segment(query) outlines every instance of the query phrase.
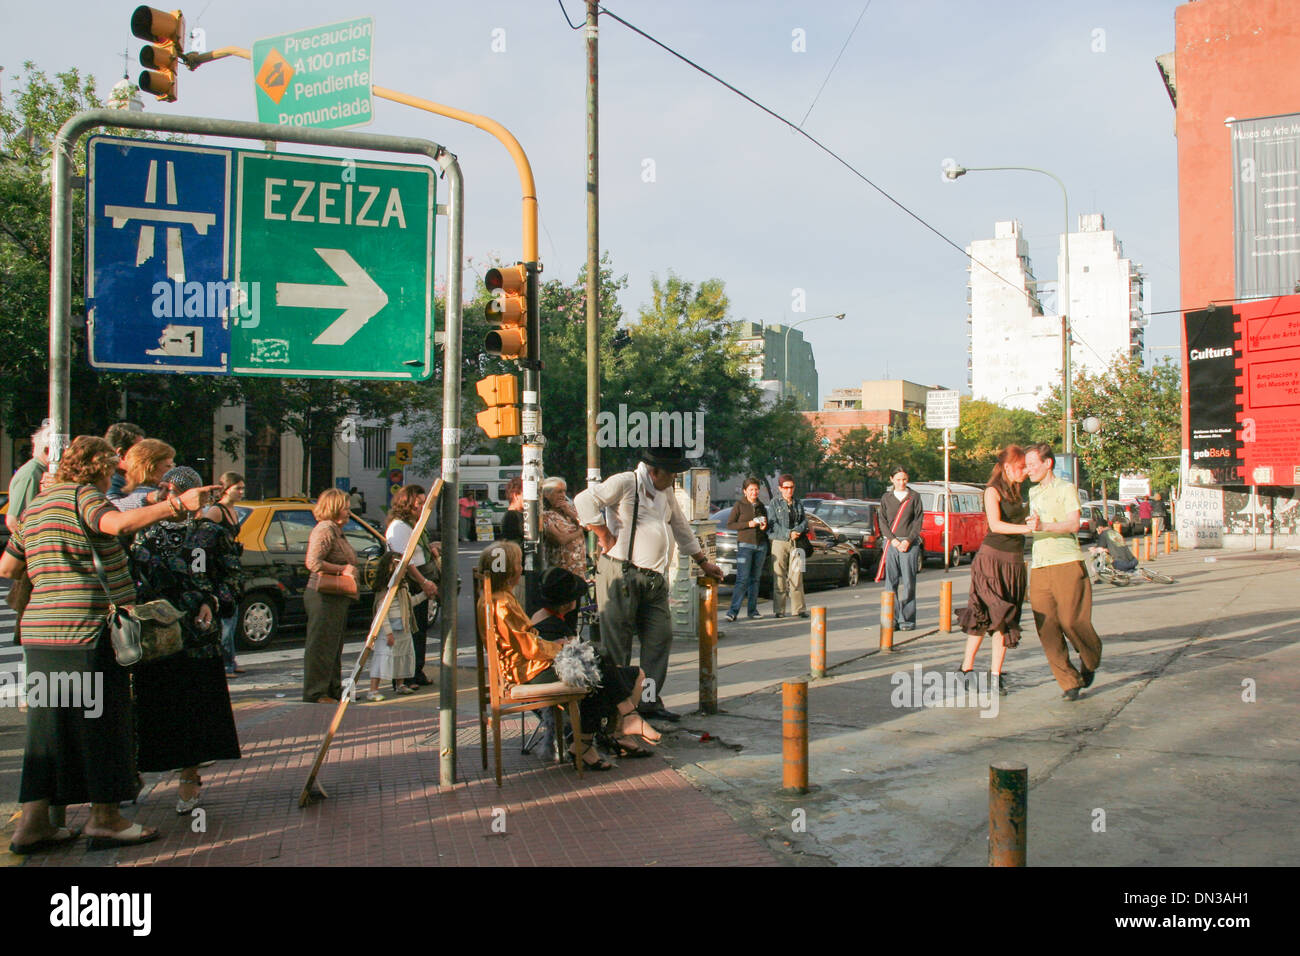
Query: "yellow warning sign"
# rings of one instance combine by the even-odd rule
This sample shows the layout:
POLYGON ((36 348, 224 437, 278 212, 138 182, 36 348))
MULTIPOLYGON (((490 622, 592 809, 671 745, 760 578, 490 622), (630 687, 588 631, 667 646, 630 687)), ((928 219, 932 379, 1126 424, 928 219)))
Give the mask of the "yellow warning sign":
POLYGON ((290 81, 295 72, 286 59, 276 50, 272 49, 259 69, 256 78, 257 86, 261 89, 278 105, 288 89, 290 81))
POLYGON ((413 456, 413 443, 396 443, 395 457, 398 464, 403 467, 411 464, 413 456))

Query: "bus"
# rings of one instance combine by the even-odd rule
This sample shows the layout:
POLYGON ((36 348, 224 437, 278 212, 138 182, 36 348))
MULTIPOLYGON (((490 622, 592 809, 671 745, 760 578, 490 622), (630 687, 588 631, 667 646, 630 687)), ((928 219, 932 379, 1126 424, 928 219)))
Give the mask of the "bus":
POLYGON ((498 455, 463 455, 459 457, 460 469, 459 477, 461 493, 478 501, 478 515, 489 512, 495 532, 499 534, 508 503, 505 487, 512 478, 522 476, 522 465, 502 466, 498 455))

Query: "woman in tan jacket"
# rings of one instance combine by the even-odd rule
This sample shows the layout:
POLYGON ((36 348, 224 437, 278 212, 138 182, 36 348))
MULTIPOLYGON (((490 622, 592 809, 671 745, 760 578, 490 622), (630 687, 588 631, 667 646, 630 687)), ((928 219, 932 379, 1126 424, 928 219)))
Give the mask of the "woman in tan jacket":
POLYGON ((304 677, 303 700, 307 702, 337 703, 342 693, 342 652, 349 608, 356 597, 344 594, 324 593, 319 588, 321 573, 346 575, 357 581, 357 555, 342 533, 342 527, 350 517, 348 496, 339 489, 327 489, 320 496, 312 511, 318 522, 310 535, 305 563, 311 573, 303 596, 308 620, 304 659, 304 677))

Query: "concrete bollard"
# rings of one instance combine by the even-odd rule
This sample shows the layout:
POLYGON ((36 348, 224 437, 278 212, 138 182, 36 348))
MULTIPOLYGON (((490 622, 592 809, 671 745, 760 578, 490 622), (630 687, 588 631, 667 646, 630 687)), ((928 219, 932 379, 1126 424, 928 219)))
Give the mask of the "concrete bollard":
POLYGON ((1170 532, 1167 531, 1163 533, 1164 543, 1164 552, 1167 557, 1171 553, 1171 540, 1170 532))
POLYGON ((783 682, 782 688, 783 704, 783 789, 789 793, 807 793, 808 786, 807 682, 803 681, 783 682))
POLYGON ((1028 782, 1027 765, 1011 761, 1000 761, 989 766, 989 866, 1025 867, 1027 860, 1027 804, 1028 782))
POLYGON ((881 592, 880 627, 880 650, 885 651, 892 651, 893 645, 895 594, 891 591, 886 590, 881 592))
POLYGON ((821 678, 825 677, 826 657, 826 608, 815 606, 811 609, 811 638, 810 673, 813 678, 821 678))
POLYGON ((717 609, 718 581, 708 576, 699 578, 698 617, 697 629, 699 648, 698 660, 699 680, 699 710, 705 714, 714 714, 718 713, 717 696, 717 609))
POLYGON ((943 580, 941 584, 939 612, 939 632, 946 633, 951 633, 952 611, 952 580, 943 580))

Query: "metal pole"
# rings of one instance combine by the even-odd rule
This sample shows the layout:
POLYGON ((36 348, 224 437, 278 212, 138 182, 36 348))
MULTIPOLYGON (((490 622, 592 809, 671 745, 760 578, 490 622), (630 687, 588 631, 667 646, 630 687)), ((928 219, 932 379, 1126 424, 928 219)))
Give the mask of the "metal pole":
POLYGON ((782 683, 783 705, 783 788, 786 792, 802 794, 808 792, 808 764, 807 681, 782 683))
POLYGON ((1252 517, 1252 550, 1257 550, 1257 540, 1258 536, 1257 517, 1258 507, 1256 495, 1256 485, 1250 486, 1250 501, 1252 517))
POLYGON ((989 766, 989 866, 1005 866, 1024 867, 1027 861, 1027 801, 1028 783, 1027 764, 1002 760, 989 766))
POLYGON ((950 560, 950 528, 951 524, 950 517, 950 466, 949 429, 945 428, 943 432, 944 458, 944 531, 943 538, 945 571, 949 570, 950 560))
POLYGON ((1073 456, 1072 411, 1071 336, 1068 316, 1069 304, 1069 244, 1070 226, 1068 206, 1068 196, 1064 184, 1054 176, 1052 176, 1061 187, 1064 201, 1063 268, 1059 283, 1060 302, 1057 309, 1061 314, 1063 354, 1063 442, 1066 454, 1071 456, 1073 473, 1073 481, 1077 490, 1078 480, 1078 465, 1073 456))
POLYGON ((449 181, 448 266, 446 293, 446 327, 444 339, 444 378, 442 424, 442 471, 444 486, 440 517, 442 544, 440 592, 442 605, 441 624, 441 654, 439 690, 439 781, 441 786, 453 786, 456 779, 456 722, 458 625, 458 518, 461 399, 463 280, 463 179, 455 158, 445 153, 438 157, 449 181))
POLYGON ((587 80, 587 245, 586 314, 587 382, 586 403, 587 481, 589 485, 600 480, 600 457, 596 439, 600 400, 599 379, 599 264, 598 115, 598 0, 587 0, 586 46, 588 71, 587 80))
POLYGON ((81 132, 68 133, 86 113, 79 113, 68 121, 60 131, 53 145, 53 185, 51 203, 51 277, 50 285, 49 350, 50 356, 48 414, 55 437, 50 446, 49 465, 52 472, 61 455, 62 442, 70 436, 71 263, 72 231, 71 205, 69 196, 72 167, 72 149, 81 132))
POLYGON ((523 369, 522 420, 523 450, 522 465, 524 526, 523 566, 526 582, 526 598, 531 601, 540 584, 541 568, 540 529, 540 487, 543 476, 543 442, 540 403, 540 305, 538 297, 540 262, 525 262, 527 315, 526 358, 519 361, 523 369))

